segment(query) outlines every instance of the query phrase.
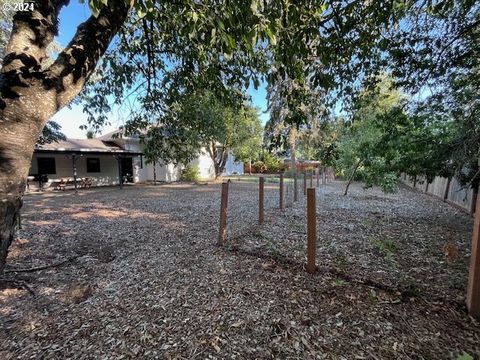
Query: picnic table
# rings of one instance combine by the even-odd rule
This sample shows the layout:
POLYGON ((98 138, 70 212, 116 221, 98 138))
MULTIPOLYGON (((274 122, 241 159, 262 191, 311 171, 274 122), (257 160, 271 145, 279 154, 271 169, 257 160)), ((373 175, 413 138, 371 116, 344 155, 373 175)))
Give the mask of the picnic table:
MULTIPOLYGON (((75 179, 73 178, 60 178, 62 179, 54 180, 53 179, 52 184, 55 190, 64 190, 68 186, 74 186, 75 184, 75 179)), ((81 188, 90 188, 92 185, 92 179, 88 177, 84 177, 86 178, 77 178, 77 185, 81 188)))

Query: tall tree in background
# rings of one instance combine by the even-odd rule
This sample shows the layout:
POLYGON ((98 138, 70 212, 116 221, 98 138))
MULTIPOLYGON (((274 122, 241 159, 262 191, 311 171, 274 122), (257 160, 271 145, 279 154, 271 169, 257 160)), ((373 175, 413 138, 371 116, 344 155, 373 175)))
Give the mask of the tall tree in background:
POLYGON ((402 120, 396 110, 402 106, 402 93, 392 88, 392 79, 383 75, 375 88, 371 90, 365 89, 357 99, 353 113, 349 122, 344 123, 339 143, 340 155, 338 162, 339 167, 349 178, 344 195, 347 195, 349 185, 358 173, 367 186, 380 185, 386 191, 395 191, 396 174, 392 164, 399 154, 395 149, 395 144, 389 142, 388 132, 392 129, 384 126, 382 122, 386 117, 394 117, 390 124, 394 127, 402 120))
POLYGON ((337 162, 337 169, 349 178, 345 193, 347 194, 350 183, 356 176, 364 182, 366 187, 377 185, 387 192, 395 191, 399 173, 404 172, 411 175, 426 175, 431 181, 435 175, 442 174, 449 166, 451 150, 447 143, 451 137, 451 127, 441 119, 437 119, 429 114, 423 116, 410 114, 405 110, 408 100, 405 94, 395 87, 393 79, 389 76, 384 74, 378 78, 376 88, 363 90, 357 99, 350 119, 339 124, 341 128, 339 139, 339 158, 337 162))
MULTIPOLYGON (((425 175, 431 180, 436 175, 451 176, 456 175, 462 183, 473 188, 475 194, 480 183, 479 169, 480 147, 480 129, 479 125, 480 105, 477 97, 480 92, 480 5, 479 1, 463 0, 443 0, 439 1, 415 2, 406 7, 403 16, 403 26, 388 29, 380 45, 388 56, 378 62, 387 62, 398 85, 410 94, 410 114, 426 124, 450 129, 448 139, 444 136, 445 130, 440 131, 437 138, 430 134, 430 142, 441 146, 429 151, 439 154, 448 153, 449 165, 448 169, 437 166, 429 169, 419 159, 418 166, 412 165, 411 175, 425 175)), ((438 159, 438 155, 432 156, 433 160, 438 159)))
POLYGON ((258 110, 252 107, 245 107, 243 117, 241 124, 242 129, 237 139, 237 143, 232 150, 236 160, 250 163, 249 164, 249 171, 251 175, 252 161, 259 159, 262 151, 263 128, 258 115, 258 110))
MULTIPOLYGON (((297 146, 301 140, 306 145, 307 140, 312 140, 314 136, 320 137, 320 119, 324 115, 325 109, 322 103, 324 96, 321 89, 314 88, 310 76, 298 75, 298 79, 287 79, 277 76, 275 82, 269 85, 267 89, 268 103, 268 107, 270 114, 270 118, 266 124, 264 137, 266 143, 269 148, 283 149, 283 151, 290 155, 291 161, 290 160, 292 170, 296 171, 297 146)), ((305 152, 301 153, 306 160, 312 155, 305 152)))
MULTIPOLYGON (((185 160, 191 160, 204 148, 214 164, 216 178, 223 173, 230 153, 240 159, 260 151, 260 145, 255 149, 260 134, 261 124, 256 110, 245 103, 241 105, 231 105, 216 98, 211 92, 203 91, 189 94, 170 110, 171 118, 182 124, 182 149, 192 149, 191 156, 185 160)), ((169 142, 168 138, 164 139, 169 142)))

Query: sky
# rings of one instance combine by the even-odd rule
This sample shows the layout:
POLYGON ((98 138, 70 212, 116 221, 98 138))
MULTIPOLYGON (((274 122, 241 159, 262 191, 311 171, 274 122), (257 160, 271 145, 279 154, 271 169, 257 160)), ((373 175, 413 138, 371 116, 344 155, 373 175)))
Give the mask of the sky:
MULTIPOLYGON (((72 0, 68 6, 64 7, 60 14, 60 19, 59 34, 55 40, 65 47, 70 41, 75 33, 77 26, 88 18, 90 14, 88 6, 88 2, 81 4, 76 0, 72 0)), ((62 126, 62 132, 69 138, 86 138, 86 131, 78 129, 80 125, 87 125, 87 115, 83 113, 82 104, 64 108, 57 113, 52 119, 57 122, 62 126)), ((262 82, 260 86, 256 91, 252 85, 246 92, 251 96, 253 105, 260 109, 260 117, 263 124, 268 120, 269 116, 266 112, 267 105, 266 96, 266 84, 262 82)), ((110 116, 111 126, 105 126, 102 133, 106 133, 113 130, 122 124, 122 120, 119 120, 117 115, 114 111, 110 116)))

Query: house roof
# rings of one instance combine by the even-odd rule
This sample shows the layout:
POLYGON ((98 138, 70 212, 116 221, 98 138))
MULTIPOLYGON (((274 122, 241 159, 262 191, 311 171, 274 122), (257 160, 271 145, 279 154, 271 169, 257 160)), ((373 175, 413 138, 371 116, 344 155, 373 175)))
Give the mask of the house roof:
POLYGON ((103 140, 107 140, 126 139, 133 139, 137 140, 141 137, 138 133, 129 135, 126 135, 126 132, 124 128, 119 128, 115 130, 107 133, 98 137, 98 139, 103 140))
POLYGON ((142 155, 142 153, 126 150, 112 141, 107 141, 99 139, 68 139, 65 141, 54 142, 46 144, 37 145, 35 149, 35 153, 72 153, 106 153, 115 154, 117 153, 135 155, 142 155))

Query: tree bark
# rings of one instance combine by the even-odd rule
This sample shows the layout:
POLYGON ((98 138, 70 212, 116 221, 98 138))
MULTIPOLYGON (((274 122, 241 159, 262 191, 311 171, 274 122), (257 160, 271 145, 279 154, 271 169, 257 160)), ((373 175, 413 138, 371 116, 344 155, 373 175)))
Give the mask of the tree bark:
POLYGON ((349 187, 358 169, 358 168, 363 161, 363 159, 360 159, 355 166, 347 184, 344 194, 344 196, 346 196, 348 192, 349 187))
MULTIPOLYGON (((0 202, 0 219, 3 219, 0 223, 0 259, 6 259, 8 253, 8 249, 14 239, 16 226, 19 213, 20 209, 22 205, 22 201, 20 197, 16 197, 5 201, 0 202)), ((3 271, 5 266, 5 261, 0 261, 0 275, 3 271)))
POLYGON ((34 11, 18 12, 14 17, 13 27, 0 74, 0 252, 0 273, 3 271, 9 247, 14 237, 17 216, 22 204, 21 199, 24 193, 26 180, 36 142, 43 128, 52 116, 76 97, 93 71, 99 58, 103 55, 114 36, 126 20, 129 8, 124 1, 115 2, 112 6, 103 8, 98 17, 91 17, 79 26, 73 39, 50 67, 44 68, 44 63, 48 61, 47 47, 58 32, 58 15, 62 7, 68 4, 68 0, 35 1, 34 11))
POLYGON ((298 173, 297 172, 296 159, 296 144, 297 130, 293 127, 290 131, 289 135, 289 139, 291 151, 291 169, 294 174, 298 173))
POLYGON ((210 144, 211 145, 206 147, 209 154, 212 160, 214 166, 215 174, 215 179, 216 179, 221 175, 224 170, 228 157, 228 149, 224 146, 220 155, 218 152, 217 147, 215 141, 210 144))
POLYGON ((478 192, 480 184, 480 180, 476 179, 472 179, 475 181, 471 182, 472 194, 472 201, 470 209, 470 214, 472 217, 475 213, 476 205, 477 200, 478 202, 478 192))
POLYGON ((222 150, 221 156, 219 160, 218 169, 218 176, 220 176, 223 172, 225 168, 227 160, 228 160, 228 150, 224 147, 222 150))

